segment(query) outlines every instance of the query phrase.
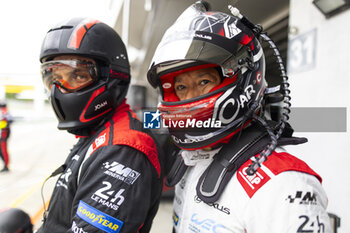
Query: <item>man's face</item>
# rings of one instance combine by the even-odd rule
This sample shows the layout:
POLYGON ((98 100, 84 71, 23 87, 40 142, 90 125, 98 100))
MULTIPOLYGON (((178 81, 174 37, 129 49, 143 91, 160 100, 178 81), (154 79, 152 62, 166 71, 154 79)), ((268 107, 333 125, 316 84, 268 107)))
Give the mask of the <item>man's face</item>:
POLYGON ((202 95, 206 94, 213 88, 220 84, 221 82, 220 76, 218 72, 215 68, 206 68, 202 69, 186 72, 176 76, 174 83, 175 93, 180 100, 185 100, 193 98, 202 95))
POLYGON ((56 85, 59 90, 63 93, 75 92, 91 84, 96 78, 91 74, 97 72, 91 72, 91 69, 95 69, 95 63, 93 59, 85 57, 80 56, 68 55, 56 56, 52 61, 42 64, 45 65, 45 73, 44 82, 48 90, 50 90, 52 85, 56 85))

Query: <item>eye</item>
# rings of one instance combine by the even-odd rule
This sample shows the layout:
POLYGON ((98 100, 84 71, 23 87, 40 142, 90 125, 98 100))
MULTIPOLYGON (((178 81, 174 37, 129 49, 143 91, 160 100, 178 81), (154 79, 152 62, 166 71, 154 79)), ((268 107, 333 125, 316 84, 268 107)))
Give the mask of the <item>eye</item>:
POLYGON ((203 80, 201 80, 199 84, 203 86, 206 85, 212 81, 205 79, 203 80))
POLYGON ((75 78, 79 80, 85 81, 84 80, 88 79, 88 76, 84 75, 77 74, 75 78))
POLYGON ((175 89, 176 87, 176 90, 180 91, 185 89, 187 87, 185 85, 179 84, 180 85, 176 85, 175 89))
POLYGON ((78 82, 85 82, 90 80, 91 79, 89 74, 85 72, 79 71, 77 71, 73 73, 72 76, 73 79, 78 82))

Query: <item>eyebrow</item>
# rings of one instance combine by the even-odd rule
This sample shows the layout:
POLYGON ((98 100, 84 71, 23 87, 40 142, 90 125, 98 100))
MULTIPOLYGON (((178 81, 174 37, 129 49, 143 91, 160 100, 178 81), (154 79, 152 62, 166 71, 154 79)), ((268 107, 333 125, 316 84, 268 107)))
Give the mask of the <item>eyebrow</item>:
POLYGON ((216 76, 212 73, 214 72, 211 72, 207 71, 203 73, 199 73, 196 77, 197 78, 199 78, 205 75, 208 75, 212 77, 212 78, 216 78, 216 76))
MULTIPOLYGON (((200 73, 193 78, 199 78, 205 75, 208 75, 215 79, 217 77, 212 73, 214 72, 209 71, 205 71, 202 73, 200 73)), ((180 77, 176 77, 174 83, 181 82, 182 80, 182 78, 180 77)))
POLYGON ((176 77, 174 81, 174 83, 181 82, 182 80, 182 78, 178 77, 176 77))

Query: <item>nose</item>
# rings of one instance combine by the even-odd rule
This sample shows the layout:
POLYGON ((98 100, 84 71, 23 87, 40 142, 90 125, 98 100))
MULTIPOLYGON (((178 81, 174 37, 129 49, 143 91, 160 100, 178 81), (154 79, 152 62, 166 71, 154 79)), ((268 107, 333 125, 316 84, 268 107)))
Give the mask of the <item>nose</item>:
POLYGON ((196 87, 192 88, 189 90, 188 91, 186 94, 185 98, 182 100, 186 100, 194 98, 200 96, 202 94, 199 88, 194 88, 196 87))
POLYGON ((59 89, 60 92, 64 94, 68 93, 68 91, 61 87, 57 84, 53 84, 59 89))

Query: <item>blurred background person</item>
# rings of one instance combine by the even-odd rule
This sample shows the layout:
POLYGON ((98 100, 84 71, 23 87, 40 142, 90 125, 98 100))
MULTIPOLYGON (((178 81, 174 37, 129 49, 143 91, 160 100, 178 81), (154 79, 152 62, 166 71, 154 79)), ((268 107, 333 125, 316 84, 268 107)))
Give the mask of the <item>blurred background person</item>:
POLYGON ((6 101, 1 101, 0 104, 0 132, 1 130, 0 137, 0 156, 2 159, 4 163, 4 167, 0 170, 0 172, 4 172, 9 171, 9 163, 10 159, 9 158, 9 154, 7 148, 7 142, 9 138, 10 134, 10 126, 13 121, 13 119, 7 108, 7 104, 6 101))

